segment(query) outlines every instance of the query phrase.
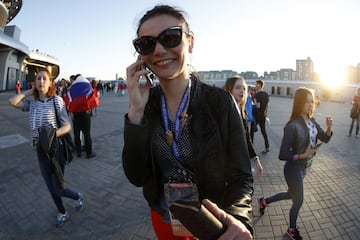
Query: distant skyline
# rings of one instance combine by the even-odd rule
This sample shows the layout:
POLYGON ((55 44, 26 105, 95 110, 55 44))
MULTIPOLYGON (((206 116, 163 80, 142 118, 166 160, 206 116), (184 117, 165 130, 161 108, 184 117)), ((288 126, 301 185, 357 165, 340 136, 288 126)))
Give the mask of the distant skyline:
POLYGON ((80 73, 86 76, 104 80, 115 79, 115 75, 126 78, 126 67, 135 60, 135 51, 131 43, 134 37, 138 21, 145 12, 157 4, 167 4, 179 7, 190 15, 187 19, 195 36, 195 44, 192 56, 192 64, 197 71, 223 70, 246 71, 253 71, 261 75, 265 72, 275 71, 284 68, 296 69, 296 59, 305 59, 310 56, 314 63, 314 71, 331 81, 342 76, 346 66, 356 66, 360 61, 360 34, 358 30, 360 23, 360 0, 305 0, 301 1, 281 0, 252 0, 194 1, 190 0, 170 1, 136 0, 132 1, 106 0, 101 1, 89 0, 80 0, 68 2, 57 0, 24 0, 21 12, 7 25, 17 25, 21 30, 21 41, 32 50, 38 49, 43 52, 56 57, 60 65, 60 78, 69 78, 70 74, 80 73))

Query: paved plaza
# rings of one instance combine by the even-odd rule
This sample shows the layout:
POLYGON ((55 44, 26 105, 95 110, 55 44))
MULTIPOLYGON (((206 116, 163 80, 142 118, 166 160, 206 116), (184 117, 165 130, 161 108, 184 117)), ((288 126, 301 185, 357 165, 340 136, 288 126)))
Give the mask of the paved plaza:
MULTIPOLYGON (((36 154, 30 145, 27 114, 8 106, 8 99, 14 93, 4 92, 0 94, 0 240, 46 239, 51 240, 65 239, 78 240, 111 240, 115 239, 152 240, 156 238, 151 226, 148 207, 142 195, 142 189, 134 187, 127 181, 122 168, 121 155, 123 143, 123 135, 124 115, 128 110, 129 105, 127 96, 114 95, 113 93, 105 93, 97 110, 97 115, 92 118, 92 129, 93 149, 97 156, 91 159, 77 158, 66 168, 66 177, 69 187, 82 193, 84 197, 84 210, 79 213, 74 211, 74 201, 64 198, 64 203, 71 216, 62 228, 58 228, 53 225, 57 211, 39 171, 36 154)), ((325 115, 332 115, 334 119, 334 136, 328 144, 323 144, 319 150, 311 170, 305 178, 305 198, 298 221, 298 226, 304 239, 360 239, 360 138, 347 137, 350 121, 349 115, 351 103, 321 102, 314 118, 325 128, 325 115)), ((284 162, 277 159, 284 125, 289 117, 292 105, 292 98, 270 97, 269 115, 270 121, 267 126, 270 143, 270 152, 265 155, 260 154, 260 159, 265 169, 264 178, 255 177, 253 205, 254 209, 253 218, 256 239, 288 239, 285 235, 289 220, 288 215, 291 201, 276 202, 267 208, 264 216, 259 216, 257 199, 263 195, 268 196, 287 189, 283 174, 284 162)), ((259 153, 265 148, 260 131, 255 134, 255 147, 259 153)))

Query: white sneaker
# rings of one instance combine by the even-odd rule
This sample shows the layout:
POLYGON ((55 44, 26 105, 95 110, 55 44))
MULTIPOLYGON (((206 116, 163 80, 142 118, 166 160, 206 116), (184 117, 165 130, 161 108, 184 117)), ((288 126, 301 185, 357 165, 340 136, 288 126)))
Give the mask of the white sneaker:
POLYGON ((65 214, 59 213, 58 212, 57 218, 55 222, 55 225, 58 227, 62 227, 66 220, 67 221, 70 217, 70 216, 66 210, 65 214))
POLYGON ((78 212, 82 211, 83 207, 83 198, 81 193, 77 193, 79 194, 79 198, 80 199, 76 200, 75 209, 75 211, 78 212))

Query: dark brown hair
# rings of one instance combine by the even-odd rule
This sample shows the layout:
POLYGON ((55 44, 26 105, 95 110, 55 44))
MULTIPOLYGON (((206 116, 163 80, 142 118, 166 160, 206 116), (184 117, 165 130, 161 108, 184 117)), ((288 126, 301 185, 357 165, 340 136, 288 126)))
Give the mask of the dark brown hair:
POLYGON ((189 32, 189 26, 184 16, 184 15, 188 15, 185 12, 170 6, 166 5, 157 5, 152 9, 147 11, 141 19, 140 19, 136 33, 138 34, 140 29, 140 28, 144 22, 154 17, 162 15, 168 15, 173 17, 177 19, 182 23, 184 23, 186 29, 184 29, 184 32, 189 32))
POLYGON ((312 96, 313 104, 313 108, 309 114, 308 113, 308 117, 312 117, 315 107, 315 99, 313 91, 311 89, 303 87, 301 87, 296 90, 293 102, 293 106, 291 115, 289 121, 289 122, 295 119, 300 116, 302 112, 308 96, 309 94, 312 96))
MULTIPOLYGON (((224 90, 232 94, 232 91, 236 82, 236 81, 241 80, 246 86, 247 84, 243 77, 239 75, 237 75, 227 78, 226 82, 224 86, 224 90)), ((244 105, 245 105, 247 99, 245 98, 239 103, 237 103, 238 107, 240 105, 243 116, 245 116, 245 109, 244 105)), ((247 94, 247 88, 246 91, 244 94, 248 95, 247 94)))

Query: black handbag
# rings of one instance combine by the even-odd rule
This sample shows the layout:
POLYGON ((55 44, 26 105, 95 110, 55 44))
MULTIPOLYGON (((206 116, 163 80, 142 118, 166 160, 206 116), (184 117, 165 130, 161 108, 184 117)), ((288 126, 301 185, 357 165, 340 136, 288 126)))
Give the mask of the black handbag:
MULTIPOLYGON (((62 136, 58 137, 57 137, 55 154, 55 158, 63 165, 68 164, 73 160, 73 156, 75 151, 75 145, 71 136, 70 133, 68 133, 62 136)), ((53 101, 54 106, 57 124, 58 128, 62 126, 60 126, 60 121, 58 116, 58 112, 55 103, 55 97, 53 101)))
POLYGON ((38 132, 39 132, 38 145, 41 151, 47 154, 50 154, 50 156, 53 156, 55 152, 55 145, 56 139, 55 134, 56 136, 56 131, 54 128, 50 127, 46 127, 42 126, 43 127, 39 127, 38 132))

